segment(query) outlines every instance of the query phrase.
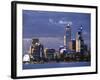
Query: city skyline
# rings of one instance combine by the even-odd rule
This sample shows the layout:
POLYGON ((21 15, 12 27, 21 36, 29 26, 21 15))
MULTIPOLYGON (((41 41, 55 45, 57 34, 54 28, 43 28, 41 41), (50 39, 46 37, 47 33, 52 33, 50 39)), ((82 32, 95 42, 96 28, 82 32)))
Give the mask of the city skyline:
MULTIPOLYGON (((55 42, 57 40, 53 40, 57 38, 60 43, 58 43, 59 45, 63 44, 64 32, 66 30, 64 30, 67 24, 70 23, 71 25, 71 38, 74 39, 76 38, 76 34, 81 25, 83 26, 83 38, 84 38, 86 43, 89 45, 90 45, 90 17, 91 19, 90 14, 84 13, 79 13, 63 12, 59 12, 43 11, 37 11, 27 10, 23 10, 23 36, 24 40, 26 38, 34 38, 32 37, 41 38, 45 38, 43 42, 46 42, 44 41, 51 39, 50 40, 55 42), (49 39, 45 39, 48 38, 49 38, 49 39)), ((48 40, 47 42, 49 42, 48 40)))

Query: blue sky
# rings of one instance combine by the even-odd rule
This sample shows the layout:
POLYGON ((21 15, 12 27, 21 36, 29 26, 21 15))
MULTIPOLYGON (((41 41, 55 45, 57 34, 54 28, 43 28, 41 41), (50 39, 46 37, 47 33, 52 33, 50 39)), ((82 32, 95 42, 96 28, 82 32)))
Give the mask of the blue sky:
POLYGON ((37 38, 41 37, 44 38, 42 37, 46 38, 47 37, 58 38, 62 40, 63 39, 65 26, 69 23, 71 24, 72 34, 72 38, 73 40, 76 36, 76 32, 77 32, 79 27, 82 25, 83 27, 83 38, 84 38, 86 43, 89 44, 90 44, 90 28, 91 24, 90 26, 91 15, 87 13, 79 13, 63 12, 59 12, 43 11, 39 11, 27 10, 23 10, 23 14, 22 12, 23 18, 23 38, 28 38, 39 37, 37 38))

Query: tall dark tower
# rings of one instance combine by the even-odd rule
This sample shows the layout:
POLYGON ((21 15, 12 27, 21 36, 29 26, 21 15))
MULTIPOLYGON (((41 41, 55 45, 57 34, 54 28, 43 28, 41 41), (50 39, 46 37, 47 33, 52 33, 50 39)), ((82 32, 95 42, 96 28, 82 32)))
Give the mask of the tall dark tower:
POLYGON ((70 50, 71 48, 71 28, 69 23, 65 28, 65 32, 64 39, 64 45, 66 48, 66 49, 70 50))
POLYGON ((83 53, 84 49, 84 42, 82 34, 82 30, 83 30, 82 26, 81 26, 76 34, 76 52, 79 52, 83 53))

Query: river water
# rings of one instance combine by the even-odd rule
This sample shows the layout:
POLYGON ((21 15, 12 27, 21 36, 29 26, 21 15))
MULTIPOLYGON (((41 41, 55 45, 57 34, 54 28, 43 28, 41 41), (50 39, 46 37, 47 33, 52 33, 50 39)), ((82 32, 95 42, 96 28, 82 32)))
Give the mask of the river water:
POLYGON ((51 63, 37 64, 23 64, 23 69, 35 69, 48 68, 59 68, 62 67, 60 68, 65 67, 79 67, 90 66, 91 65, 90 62, 60 62, 58 63, 51 63))

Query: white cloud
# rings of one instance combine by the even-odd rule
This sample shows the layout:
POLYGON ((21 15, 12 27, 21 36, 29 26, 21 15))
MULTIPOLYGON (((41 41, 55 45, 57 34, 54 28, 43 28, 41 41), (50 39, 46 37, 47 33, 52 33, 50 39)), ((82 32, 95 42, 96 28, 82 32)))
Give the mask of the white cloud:
POLYGON ((55 21, 54 19, 50 18, 49 17, 49 21, 48 19, 49 23, 57 25, 66 25, 64 24, 68 25, 66 24, 72 25, 72 22, 71 21, 61 20, 55 21))
POLYGON ((52 23, 53 21, 53 19, 49 18, 49 22, 52 23))
POLYGON ((51 18, 49 18, 49 23, 55 24, 54 20, 51 18))
POLYGON ((59 20, 58 23, 61 24, 68 24, 72 25, 72 22, 71 21, 59 20))
POLYGON ((58 24, 57 21, 51 18, 49 18, 49 23, 57 25, 58 24))

